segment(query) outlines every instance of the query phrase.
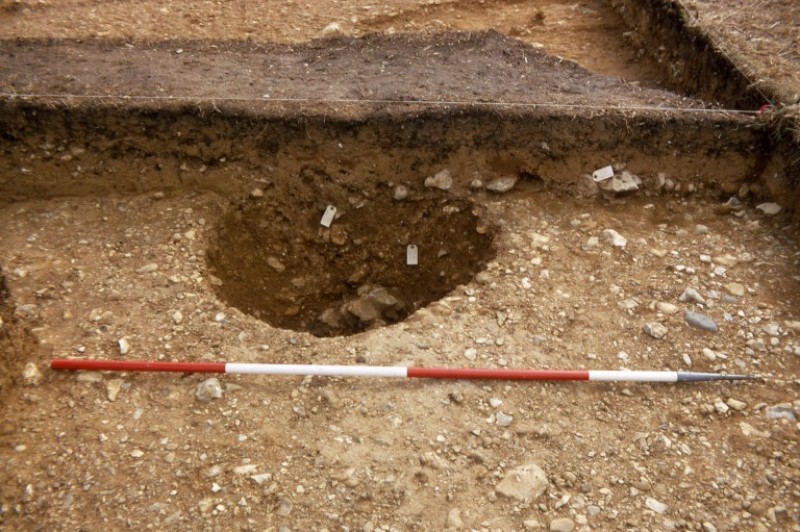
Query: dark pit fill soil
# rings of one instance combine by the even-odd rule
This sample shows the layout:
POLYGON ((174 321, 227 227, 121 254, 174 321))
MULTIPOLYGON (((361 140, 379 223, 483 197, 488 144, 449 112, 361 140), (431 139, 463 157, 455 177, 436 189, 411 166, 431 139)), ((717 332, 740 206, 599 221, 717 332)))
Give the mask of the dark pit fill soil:
POLYGON ((494 256, 489 228, 476 217, 477 208, 467 203, 423 193, 409 195, 403 184, 393 188, 381 187, 376 190, 352 190, 328 184, 330 177, 306 172, 303 179, 291 181, 286 190, 271 189, 263 197, 260 190, 252 197, 234 204, 222 219, 217 237, 208 255, 209 264, 217 279, 213 280, 218 294, 224 301, 277 327, 309 332, 317 336, 347 335, 401 321, 411 313, 442 297, 458 285, 469 283, 477 272, 494 256), (337 208, 335 218, 327 228, 320 222, 329 205, 337 208), (417 260, 410 257, 416 248, 417 260))

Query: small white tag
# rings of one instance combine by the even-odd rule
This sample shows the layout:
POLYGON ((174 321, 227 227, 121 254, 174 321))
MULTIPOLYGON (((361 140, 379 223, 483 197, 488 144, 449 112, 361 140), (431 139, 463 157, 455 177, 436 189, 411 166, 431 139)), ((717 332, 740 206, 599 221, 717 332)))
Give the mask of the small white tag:
POLYGON ((595 171, 592 175, 593 181, 598 182, 603 181, 610 178, 614 176, 614 171, 612 166, 606 166, 595 171))
POLYGON ((330 227, 334 219, 335 215, 337 211, 336 207, 329 205, 326 209, 322 217, 320 224, 325 227, 330 227))
POLYGON ((418 265, 418 250, 417 246, 412 244, 407 246, 407 265, 412 266, 418 265))

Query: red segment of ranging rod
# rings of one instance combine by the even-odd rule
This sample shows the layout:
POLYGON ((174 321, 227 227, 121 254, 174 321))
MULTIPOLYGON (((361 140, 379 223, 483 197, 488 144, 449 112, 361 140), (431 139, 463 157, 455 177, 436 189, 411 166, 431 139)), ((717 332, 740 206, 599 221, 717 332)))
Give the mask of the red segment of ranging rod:
POLYGON ((169 362, 125 361, 74 359, 55 359, 51 361, 51 369, 58 370, 122 371, 161 372, 204 373, 225 373, 225 363, 203 363, 169 362))
POLYGON ((470 368, 440 368, 408 367, 407 374, 409 378, 463 379, 508 380, 539 380, 562 381, 587 381, 591 379, 588 370, 525 370, 470 368))

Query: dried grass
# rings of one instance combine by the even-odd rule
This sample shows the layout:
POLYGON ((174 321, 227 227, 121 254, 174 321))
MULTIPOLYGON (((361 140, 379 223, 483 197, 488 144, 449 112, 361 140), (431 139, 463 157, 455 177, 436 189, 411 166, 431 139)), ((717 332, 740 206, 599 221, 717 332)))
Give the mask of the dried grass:
POLYGON ((690 23, 701 27, 710 36, 716 47, 730 59, 751 81, 751 86, 763 94, 766 99, 776 104, 792 105, 800 102, 800 2, 795 0, 676 0, 691 17, 690 23))

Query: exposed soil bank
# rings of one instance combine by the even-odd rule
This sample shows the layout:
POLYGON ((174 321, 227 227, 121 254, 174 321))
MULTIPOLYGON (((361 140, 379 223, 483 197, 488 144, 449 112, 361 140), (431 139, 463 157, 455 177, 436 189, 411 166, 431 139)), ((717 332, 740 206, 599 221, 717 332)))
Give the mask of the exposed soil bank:
MULTIPOLYGON (((15 309, 3 270, 0 267, 0 405, 9 389, 21 375, 24 364, 34 356, 35 340, 16 315, 15 309)), ((0 426, 0 431, 4 430, 0 426)))
POLYGON ((728 193, 760 179, 773 147, 768 132, 746 118, 728 115, 654 115, 634 112, 550 112, 531 110, 503 113, 477 108, 372 112, 356 118, 339 118, 333 112, 312 114, 307 111, 260 113, 227 108, 201 106, 162 108, 100 106, 92 107, 49 106, 7 101, 0 106, 0 115, 5 126, 0 148, 5 156, 0 161, 0 197, 12 200, 61 196, 194 188, 215 190, 224 194, 241 194, 266 181, 292 179, 303 171, 319 171, 333 175, 339 184, 369 182, 421 184, 426 177, 448 167, 453 174, 456 189, 465 189, 476 174, 485 179, 523 173, 562 188, 572 189, 582 175, 607 164, 626 163, 629 170, 646 177, 663 173, 679 183, 722 186, 728 193))

